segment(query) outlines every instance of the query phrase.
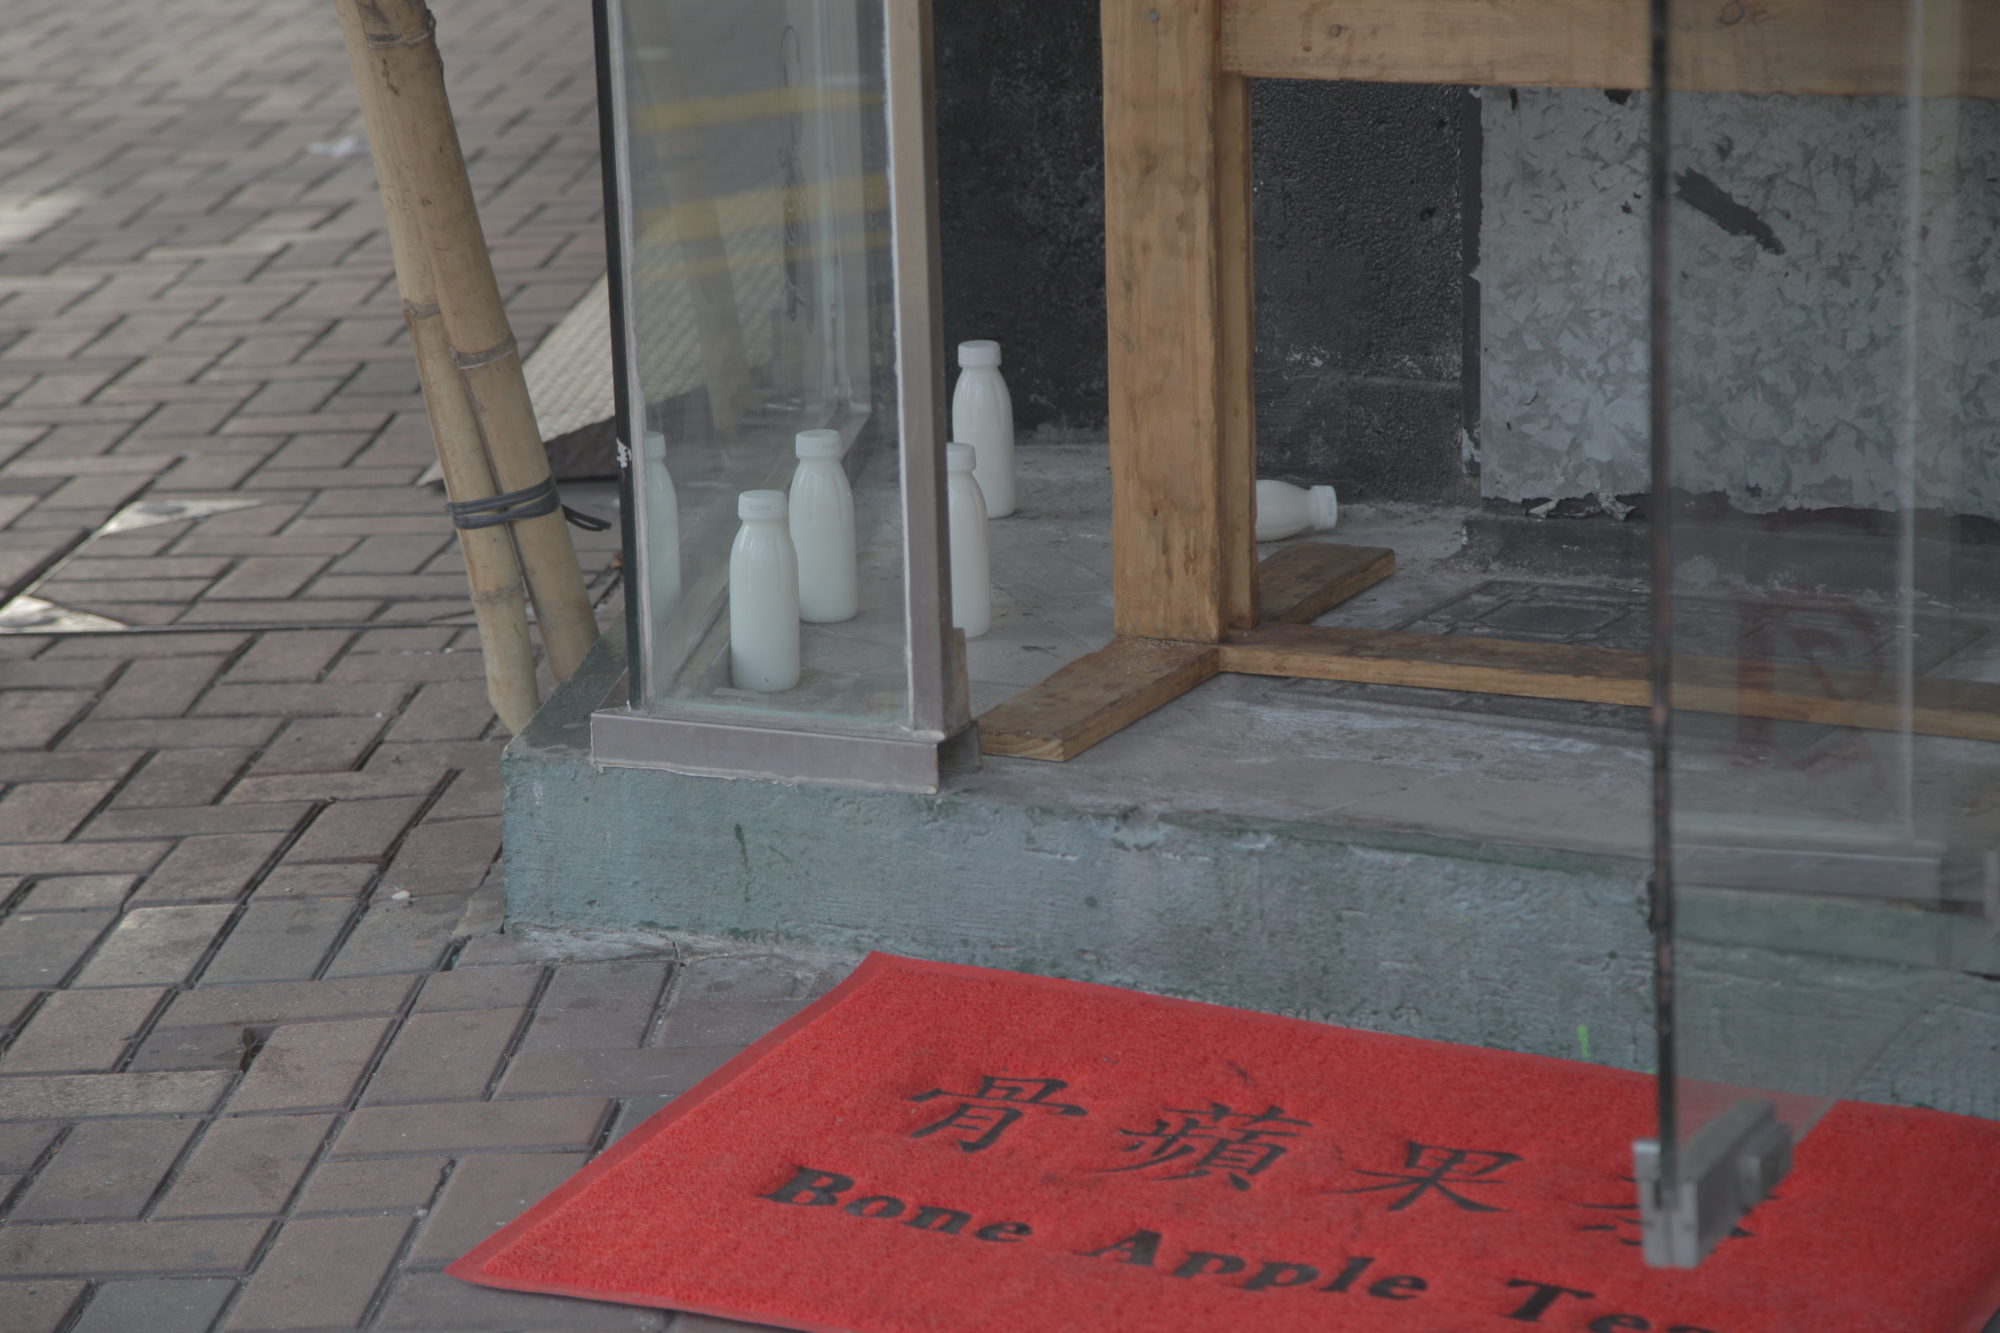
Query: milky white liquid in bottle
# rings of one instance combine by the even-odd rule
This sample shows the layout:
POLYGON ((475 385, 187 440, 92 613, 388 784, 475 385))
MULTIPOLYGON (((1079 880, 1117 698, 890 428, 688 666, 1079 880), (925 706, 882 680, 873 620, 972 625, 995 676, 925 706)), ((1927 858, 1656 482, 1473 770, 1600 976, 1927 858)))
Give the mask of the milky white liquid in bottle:
POLYGON ((794 443, 798 463, 791 482, 789 498, 789 528, 798 562, 800 616, 807 623, 836 623, 853 618, 858 613, 858 572, 854 503, 851 488, 840 460, 845 449, 838 430, 813 430, 798 434, 794 443))
POLYGON ((1297 535, 1311 529, 1324 530, 1333 528, 1337 522, 1338 506, 1335 488, 1329 485, 1319 485, 1306 489, 1280 481, 1261 479, 1255 485, 1255 535, 1258 542, 1273 541, 1297 535))
POLYGON ((793 688, 801 679, 798 562, 786 522, 788 504, 784 493, 773 490, 752 490, 739 495, 739 516, 743 521, 731 550, 729 600, 732 681, 737 689, 774 692, 793 688))
POLYGON ((679 604, 683 591, 677 497, 666 459, 666 441, 662 432, 648 431, 643 434, 641 476, 645 496, 646 550, 648 569, 648 590, 655 629, 665 624, 679 604))
POLYGON ((987 528, 988 507, 975 476, 976 456, 973 446, 960 442, 946 445, 948 519, 953 625, 963 631, 968 639, 986 634, 991 624, 990 563, 987 528))
POLYGON ((1000 371, 1001 349, 997 341, 983 340, 960 343, 957 351, 961 371, 952 398, 952 439, 975 447, 978 459, 975 476, 985 500, 987 516, 994 518, 1009 516, 1016 508, 1014 421, 1010 395, 1000 371))

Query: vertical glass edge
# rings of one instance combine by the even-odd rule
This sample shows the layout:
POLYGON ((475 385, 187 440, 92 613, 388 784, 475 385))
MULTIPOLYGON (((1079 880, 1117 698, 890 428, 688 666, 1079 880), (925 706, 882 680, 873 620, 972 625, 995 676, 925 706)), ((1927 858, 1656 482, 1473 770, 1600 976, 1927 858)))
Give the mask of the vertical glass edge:
POLYGON ((950 624, 944 476, 941 465, 944 419, 940 244, 938 230, 935 130, 930 108, 934 87, 931 0, 882 0, 885 10, 886 101, 893 266, 896 301, 896 335, 904 549, 906 649, 912 732, 944 738, 955 733, 968 722, 963 658, 950 624))
POLYGON ((620 27, 623 0, 592 0, 607 271, 607 296, 615 423, 618 445, 621 551, 624 567, 623 612, 627 637, 627 705, 636 708, 644 706, 650 643, 644 631, 647 596, 641 538, 637 478, 633 461, 639 453, 631 444, 640 439, 638 413, 630 379, 636 359, 631 355, 627 258, 631 252, 627 233, 625 176, 629 160, 620 27))

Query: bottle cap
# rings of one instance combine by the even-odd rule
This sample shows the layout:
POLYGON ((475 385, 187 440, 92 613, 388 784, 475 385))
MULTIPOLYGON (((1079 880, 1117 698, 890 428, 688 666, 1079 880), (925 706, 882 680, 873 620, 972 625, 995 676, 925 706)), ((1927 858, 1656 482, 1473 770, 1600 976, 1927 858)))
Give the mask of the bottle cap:
POLYGON ((997 341, 987 340, 964 341, 958 345, 958 362, 961 368, 982 367, 997 367, 1002 364, 1001 347, 997 341))
POLYGON ((1335 528, 1338 518, 1338 502, 1335 487, 1331 485, 1315 485, 1310 488, 1310 501, 1314 518, 1314 527, 1320 531, 1335 528))
POLYGON ((649 456, 664 456, 667 441, 661 431, 645 431, 642 437, 642 451, 649 456))
POLYGON ((738 508, 739 518, 744 520, 785 518, 788 511, 787 496, 781 491, 760 489, 743 492, 739 495, 738 508))
POLYGON ((969 473, 975 471, 977 459, 975 446, 967 443, 947 443, 945 450, 947 472, 964 472, 969 473))
POLYGON ((795 438, 796 456, 801 459, 816 458, 840 458, 844 451, 843 441, 840 431, 828 429, 818 429, 799 432, 795 438))

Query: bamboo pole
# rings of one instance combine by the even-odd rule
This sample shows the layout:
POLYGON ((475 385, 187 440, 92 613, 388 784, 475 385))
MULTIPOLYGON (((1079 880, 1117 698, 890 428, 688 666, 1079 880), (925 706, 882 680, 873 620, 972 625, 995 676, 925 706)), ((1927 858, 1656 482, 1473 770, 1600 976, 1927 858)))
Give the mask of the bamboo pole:
MULTIPOLYGON (((361 102, 373 154, 403 309, 448 496, 454 503, 485 499, 497 493, 490 467, 441 322, 432 273, 402 176, 402 169, 371 67, 355 0, 337 0, 336 4, 361 102)), ((481 641, 489 702, 508 730, 519 733, 540 706, 532 642, 528 631, 526 587, 510 534, 501 526, 457 530, 481 641)))
MULTIPOLYGON (((441 61, 432 37, 433 21, 423 0, 337 0, 354 7, 388 135, 392 139, 432 275, 442 323, 472 412, 485 443, 495 482, 506 493, 547 485, 551 474, 490 260, 444 85, 441 61)), ((564 516, 559 510, 510 524, 552 671, 559 682, 574 673, 598 632, 564 516)))

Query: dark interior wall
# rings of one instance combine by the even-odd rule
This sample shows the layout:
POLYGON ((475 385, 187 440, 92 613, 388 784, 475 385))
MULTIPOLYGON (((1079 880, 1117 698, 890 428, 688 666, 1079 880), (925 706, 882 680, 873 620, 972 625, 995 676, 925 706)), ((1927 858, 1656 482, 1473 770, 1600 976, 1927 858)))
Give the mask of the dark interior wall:
MULTIPOLYGON (((1464 471, 1462 433, 1478 414, 1467 398, 1466 270, 1467 199, 1477 208, 1477 126, 1465 90, 1378 85, 1260 82, 1253 91, 1256 187, 1260 474, 1339 484, 1352 499, 1469 500, 1476 490, 1464 471)), ((1100 58, 1097 5, 1077 0, 1019 0, 1011 5, 947 4, 937 7, 938 118, 946 339, 992 337, 1002 342, 1020 430, 1055 438, 1099 437, 1106 419, 1100 58)))

